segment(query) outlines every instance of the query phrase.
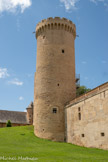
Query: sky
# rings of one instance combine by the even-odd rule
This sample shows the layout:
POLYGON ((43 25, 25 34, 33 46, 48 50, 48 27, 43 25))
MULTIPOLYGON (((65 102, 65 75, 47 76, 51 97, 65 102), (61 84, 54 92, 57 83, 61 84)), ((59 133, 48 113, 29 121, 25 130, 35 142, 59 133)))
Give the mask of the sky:
POLYGON ((72 21, 76 26, 77 35, 80 37, 76 37, 75 44, 75 54, 76 70, 76 74, 80 74, 80 85, 84 85, 88 88, 92 89, 108 81, 108 0, 0 0, 0 109, 5 110, 24 111, 33 99, 34 95, 34 74, 36 70, 36 50, 37 50, 35 34, 32 33, 35 31, 36 25, 40 21, 49 17, 64 17, 72 21))

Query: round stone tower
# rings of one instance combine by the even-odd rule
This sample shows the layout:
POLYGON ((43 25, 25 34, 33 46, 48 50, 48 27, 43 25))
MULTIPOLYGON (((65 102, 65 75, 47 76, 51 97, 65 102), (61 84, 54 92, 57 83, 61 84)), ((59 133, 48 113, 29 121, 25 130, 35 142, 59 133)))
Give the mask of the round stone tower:
POLYGON ((74 98, 75 98, 76 94, 75 73, 75 55, 74 42, 76 35, 76 28, 74 24, 70 21, 64 18, 55 17, 54 19, 50 18, 43 20, 39 23, 38 24, 36 28, 37 48, 37 58, 35 78, 34 89, 34 131, 35 135, 41 138, 49 139, 55 141, 64 141, 65 135, 65 112, 64 107, 66 103, 74 98))

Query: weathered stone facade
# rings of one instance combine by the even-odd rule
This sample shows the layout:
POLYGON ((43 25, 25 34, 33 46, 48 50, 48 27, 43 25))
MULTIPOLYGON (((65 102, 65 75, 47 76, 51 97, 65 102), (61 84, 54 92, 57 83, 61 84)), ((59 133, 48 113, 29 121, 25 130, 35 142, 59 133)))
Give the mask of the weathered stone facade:
POLYGON ((65 127, 65 122, 64 105, 69 101, 76 97, 75 73, 75 61, 74 42, 76 35, 76 29, 74 24, 70 21, 64 18, 61 19, 58 17, 54 18, 48 18, 47 20, 43 20, 38 24, 36 28, 37 48, 37 59, 35 79, 34 96, 34 132, 36 136, 43 138, 50 139, 56 141, 64 141, 65 127))
POLYGON ((104 149, 108 149, 108 82, 104 84, 79 97, 69 103, 65 108, 65 116, 66 132, 65 130, 66 136, 66 141, 69 143, 87 147, 95 147, 104 149))

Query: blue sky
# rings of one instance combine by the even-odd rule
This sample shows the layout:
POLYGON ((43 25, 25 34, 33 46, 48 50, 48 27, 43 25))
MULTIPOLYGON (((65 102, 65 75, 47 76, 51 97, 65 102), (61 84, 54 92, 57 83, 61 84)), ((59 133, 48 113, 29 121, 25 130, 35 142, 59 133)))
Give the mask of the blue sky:
POLYGON ((75 41, 76 71, 76 73, 80 75, 80 84, 88 87, 89 88, 93 88, 108 81, 108 0, 0 0, 0 109, 13 110, 24 111, 31 101, 33 101, 34 89, 34 74, 36 70, 36 42, 35 35, 31 33, 35 30, 36 24, 43 19, 50 17, 64 17, 73 21, 76 25, 77 33, 80 36, 75 41))

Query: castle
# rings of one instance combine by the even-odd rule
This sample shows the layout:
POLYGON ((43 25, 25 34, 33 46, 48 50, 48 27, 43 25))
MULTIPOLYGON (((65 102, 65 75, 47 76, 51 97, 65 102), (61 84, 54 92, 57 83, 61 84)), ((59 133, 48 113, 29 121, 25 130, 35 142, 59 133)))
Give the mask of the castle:
POLYGON ((76 28, 74 24, 70 21, 64 18, 55 17, 46 19, 37 24, 36 30, 37 46, 37 58, 35 78, 34 89, 34 132, 36 136, 47 139, 55 141, 65 141, 74 144, 87 147, 94 147, 99 148, 108 149, 108 87, 108 82, 102 85, 79 97, 76 97, 76 89, 75 66, 75 56, 74 41, 76 37, 76 28))
POLYGON ((74 41, 76 37, 76 28, 74 24, 70 21, 64 18, 54 17, 56 18, 50 18, 43 20, 37 25, 36 29, 37 47, 37 58, 35 78, 34 85, 34 102, 29 105, 26 112, 17 112, 0 110, 0 127, 6 126, 6 121, 11 120, 13 126, 30 125, 34 124, 34 131, 35 135, 41 138, 57 141, 65 142, 87 147, 93 147, 105 149, 108 149, 108 82, 103 84, 88 92, 76 98, 76 87, 75 66, 75 56, 74 41))

